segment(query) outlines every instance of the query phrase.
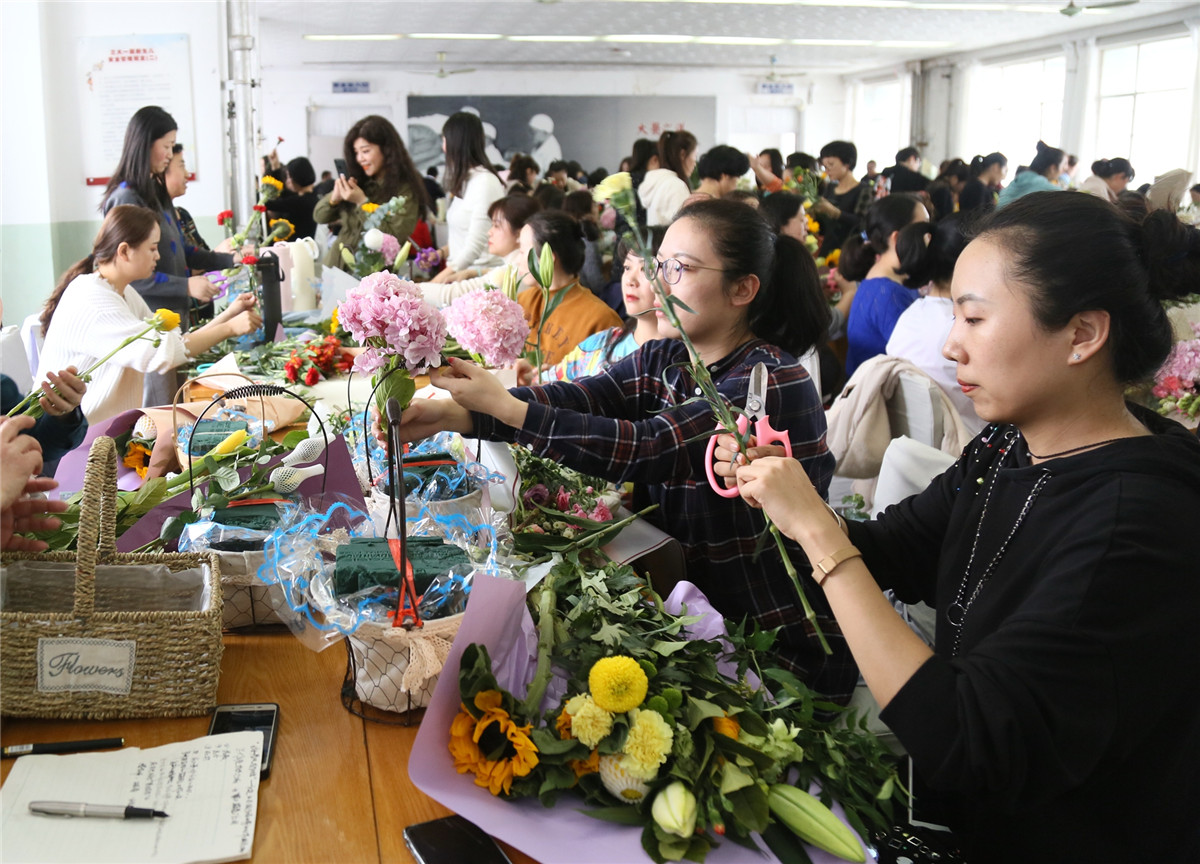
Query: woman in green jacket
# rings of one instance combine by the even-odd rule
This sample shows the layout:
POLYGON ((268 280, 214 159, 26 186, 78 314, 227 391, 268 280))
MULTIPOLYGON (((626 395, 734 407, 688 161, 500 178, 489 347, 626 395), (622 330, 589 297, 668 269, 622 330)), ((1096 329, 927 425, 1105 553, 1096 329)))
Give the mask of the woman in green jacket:
POLYGON ((427 204, 423 183, 397 130, 385 117, 370 115, 355 123, 345 137, 343 150, 349 176, 341 175, 335 180, 334 189, 317 202, 313 215, 317 223, 340 223, 340 231, 326 258, 325 265, 346 268, 340 251, 343 246, 352 253, 357 249, 368 214, 362 204, 382 205, 399 194, 405 202, 388 214, 378 228, 385 233, 393 235, 402 244, 409 238, 427 204))

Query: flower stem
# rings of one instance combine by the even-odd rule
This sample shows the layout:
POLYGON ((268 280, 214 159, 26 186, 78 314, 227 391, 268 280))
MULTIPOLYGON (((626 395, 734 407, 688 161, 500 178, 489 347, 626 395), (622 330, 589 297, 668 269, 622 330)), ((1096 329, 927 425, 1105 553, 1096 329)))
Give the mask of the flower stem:
POLYGON ((554 616, 557 600, 555 588, 556 578, 553 567, 543 580, 538 601, 538 615, 537 628, 538 636, 536 669, 528 688, 526 697, 522 704, 522 716, 529 721, 539 715, 541 703, 551 677, 551 655, 554 645, 554 616))

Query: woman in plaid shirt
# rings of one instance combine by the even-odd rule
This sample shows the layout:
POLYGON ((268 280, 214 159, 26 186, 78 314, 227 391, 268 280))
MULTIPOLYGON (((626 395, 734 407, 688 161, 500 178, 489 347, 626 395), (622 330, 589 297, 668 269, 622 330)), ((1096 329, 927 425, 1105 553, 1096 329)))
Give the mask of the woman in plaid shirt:
MULTIPOLYGON (((765 628, 781 628, 774 648, 779 661, 828 698, 847 702, 858 674, 828 608, 813 584, 807 591, 834 652, 826 656, 808 627, 778 551, 769 543, 756 561, 753 553, 766 524, 761 514, 740 500, 720 498, 708 487, 705 472, 706 435, 717 422, 705 401, 686 401, 700 393, 687 369, 688 353, 678 334, 658 311, 660 339, 645 343, 639 350, 592 377, 507 390, 491 374, 467 362, 451 360, 449 368, 433 378, 453 399, 417 401, 405 413, 401 431, 406 440, 420 439, 441 430, 524 444, 539 454, 583 472, 617 482, 634 481, 636 505, 659 504, 648 518, 682 543, 687 563, 686 578, 699 586, 719 611, 733 620, 748 616, 765 628)), ((664 285, 692 311, 678 309, 682 324, 722 395, 734 406, 744 407, 750 372, 759 361, 767 365, 770 382, 766 405, 773 427, 789 432, 794 454, 822 495, 826 494, 835 461, 825 445, 826 421, 817 389, 797 359, 825 334, 830 316, 812 257, 791 237, 776 237, 758 212, 738 202, 702 199, 683 208, 669 228, 658 252, 658 266, 664 285)), ((794 560, 804 560, 795 544, 789 547, 794 560)))

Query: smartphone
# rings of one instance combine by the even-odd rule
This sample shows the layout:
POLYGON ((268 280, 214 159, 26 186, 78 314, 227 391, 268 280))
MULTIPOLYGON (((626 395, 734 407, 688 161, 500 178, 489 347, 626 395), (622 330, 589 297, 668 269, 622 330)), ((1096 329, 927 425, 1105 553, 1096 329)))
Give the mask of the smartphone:
POLYGON ((263 733, 263 744, 260 777, 264 779, 269 776, 279 719, 279 705, 275 703, 247 703, 243 704, 219 704, 214 710, 208 732, 209 736, 234 732, 258 730, 263 733))
POLYGON ((406 845, 417 864, 507 864, 512 863, 491 837, 471 822, 458 815, 454 815, 406 827, 403 834, 406 845))
POLYGON ((351 176, 348 170, 347 164, 344 159, 339 157, 334 159, 335 169, 337 174, 348 178, 351 176))

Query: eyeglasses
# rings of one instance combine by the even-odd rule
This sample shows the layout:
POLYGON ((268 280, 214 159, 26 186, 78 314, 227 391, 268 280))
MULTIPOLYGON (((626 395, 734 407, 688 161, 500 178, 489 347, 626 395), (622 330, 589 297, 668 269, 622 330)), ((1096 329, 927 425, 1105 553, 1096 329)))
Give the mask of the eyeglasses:
POLYGON ((692 264, 686 264, 674 258, 669 258, 664 260, 655 259, 655 272, 660 273, 664 282, 669 285, 677 284, 685 271, 696 270, 708 270, 726 273, 732 272, 724 268, 703 266, 692 264))

